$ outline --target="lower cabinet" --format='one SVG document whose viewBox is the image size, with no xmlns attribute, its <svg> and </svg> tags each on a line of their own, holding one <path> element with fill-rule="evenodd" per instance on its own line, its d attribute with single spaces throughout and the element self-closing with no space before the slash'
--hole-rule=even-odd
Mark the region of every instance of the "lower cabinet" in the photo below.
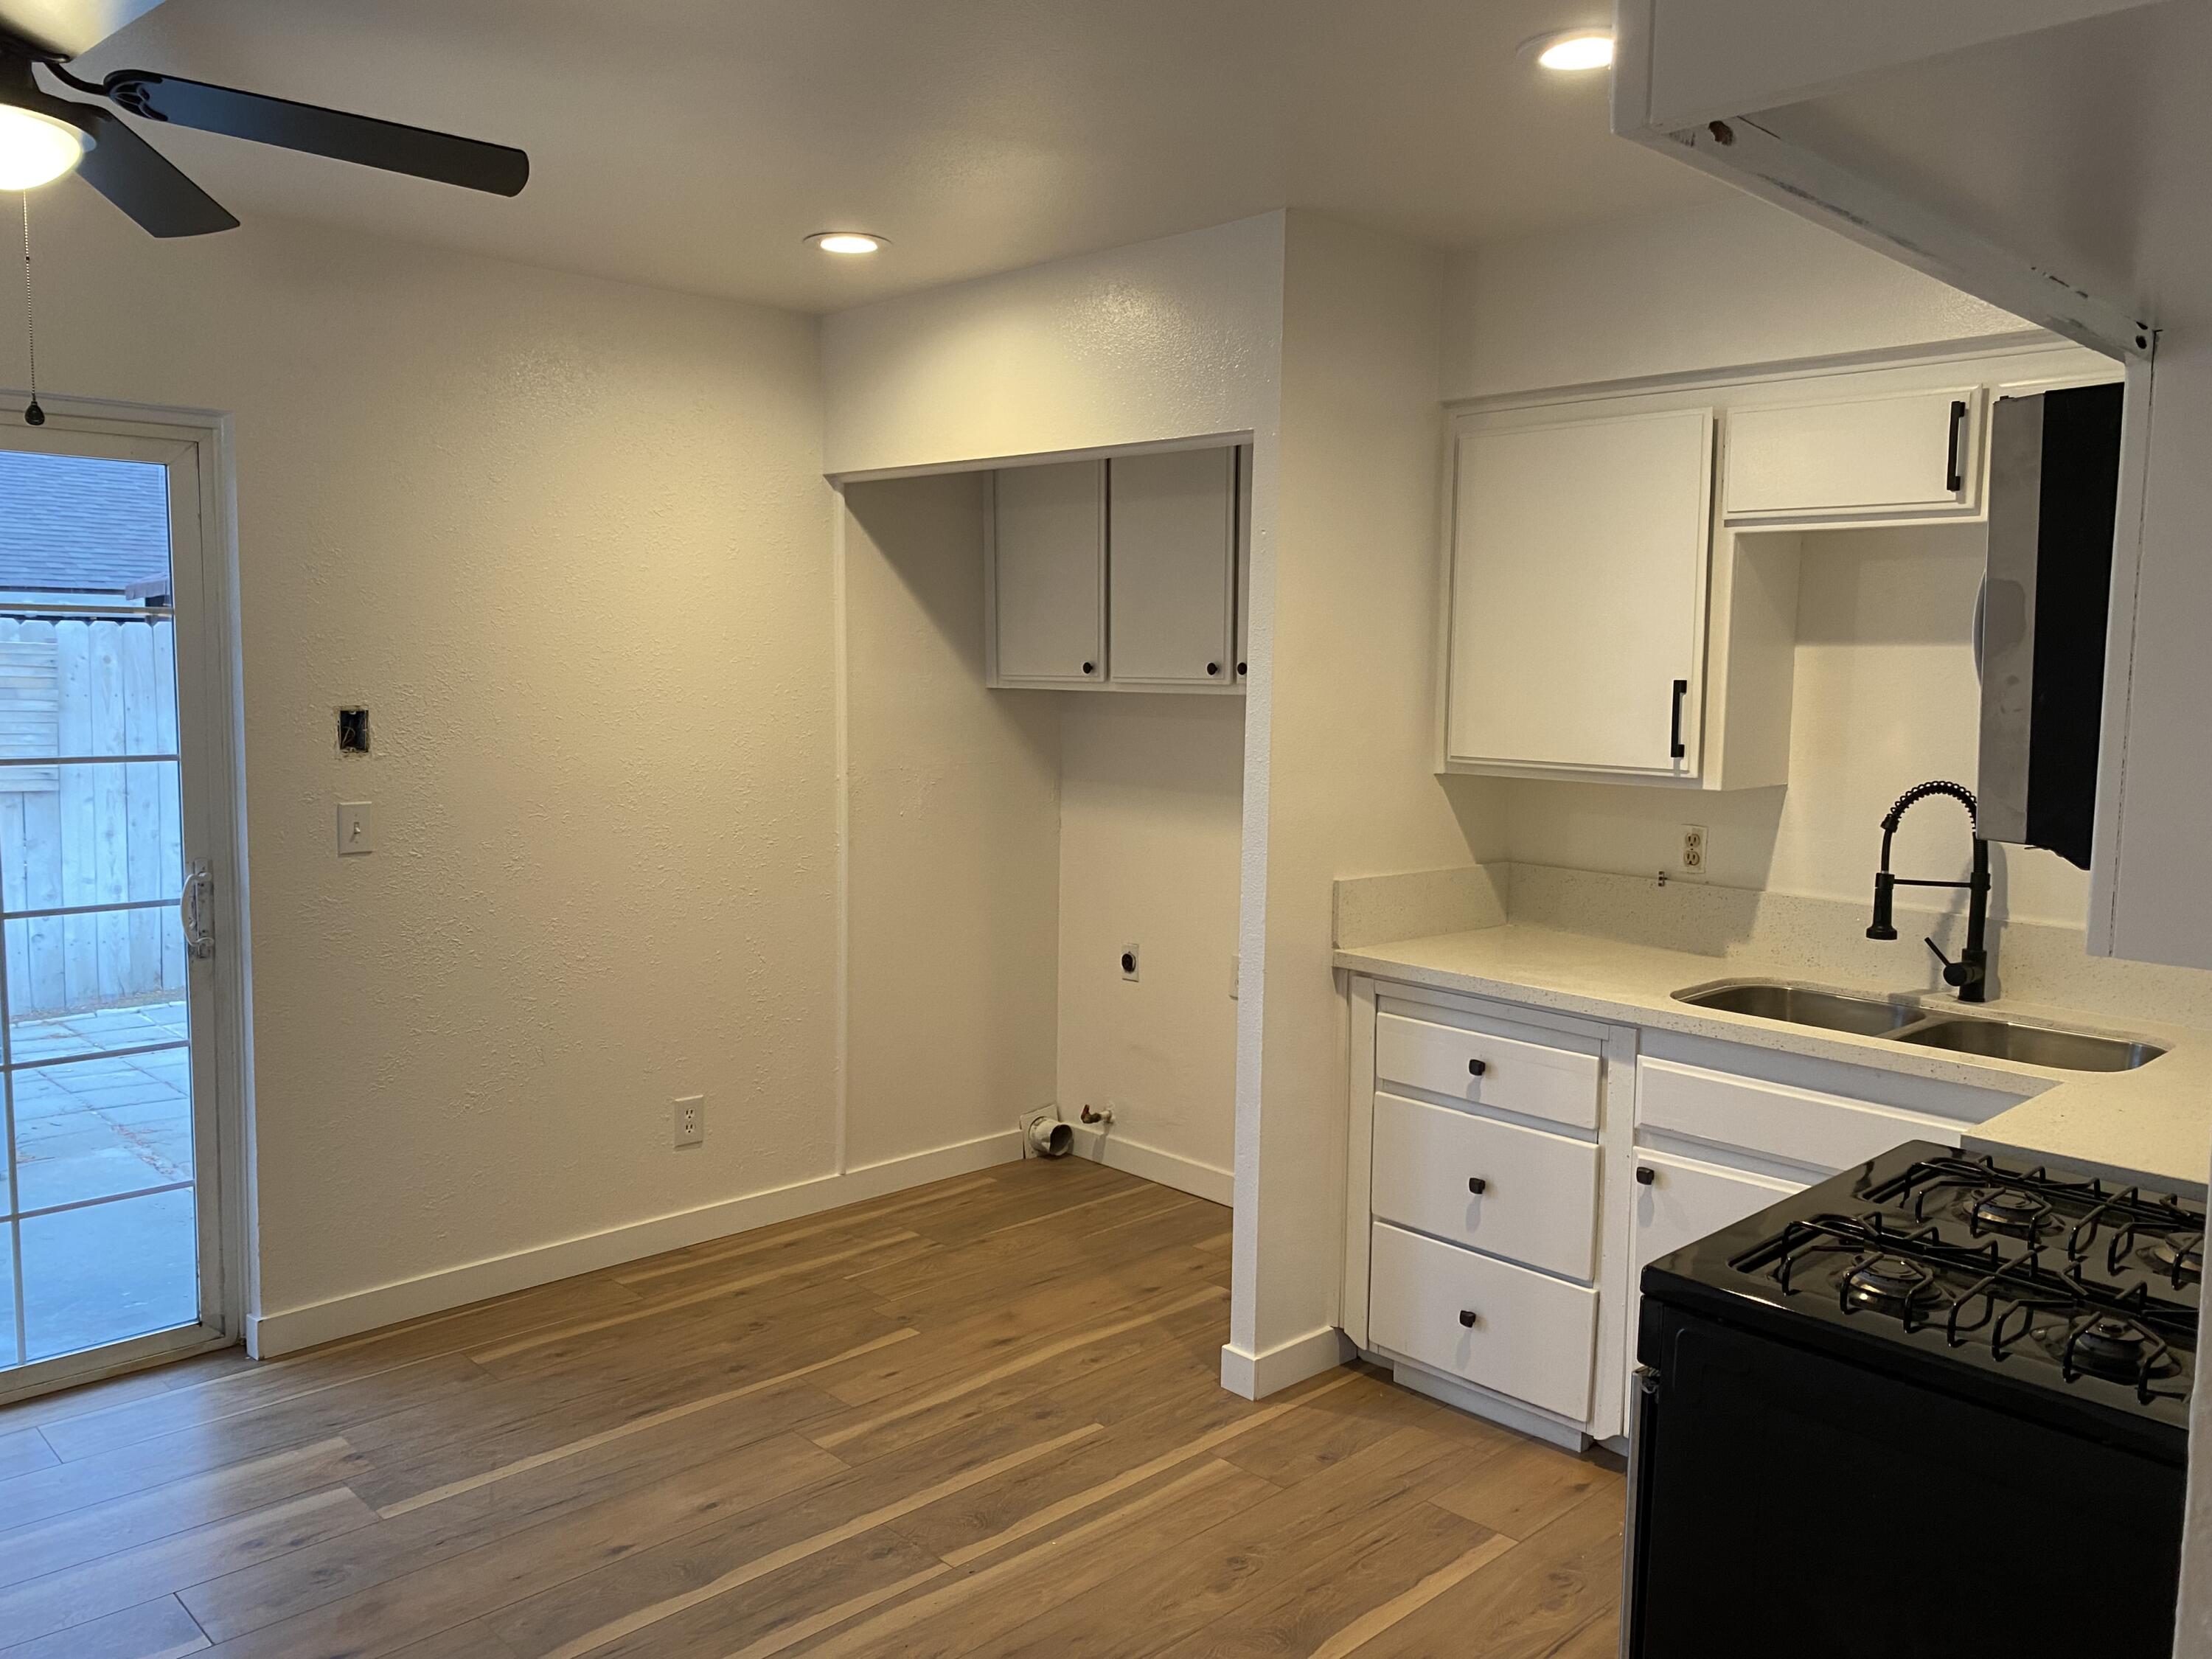
<svg viewBox="0 0 2212 1659">
<path fill-rule="evenodd" d="M 1449 1375 L 1579 1422 L 1590 1407 L 1598 1291 L 1379 1222 L 1373 1228 L 1370 1326 L 1373 1344 Z"/>
<path fill-rule="evenodd" d="M 1632 1257 L 1632 1285 L 1650 1262 L 1742 1219 L 1804 1188 L 1805 1184 L 1702 1163 L 1669 1153 L 1643 1150 L 1637 1154 Z"/>
<path fill-rule="evenodd" d="M 1411 1385 L 1529 1432 L 1571 1444 L 1624 1434 L 1643 1269 L 1652 1261 L 1767 1208 L 1832 1174 L 1915 1139 L 1956 1146 L 1966 1127 L 2014 1103 L 2010 1095 L 1626 1025 L 1359 977 L 1353 979 L 1354 1071 L 1347 1167 L 1344 1330 Z"/>
</svg>

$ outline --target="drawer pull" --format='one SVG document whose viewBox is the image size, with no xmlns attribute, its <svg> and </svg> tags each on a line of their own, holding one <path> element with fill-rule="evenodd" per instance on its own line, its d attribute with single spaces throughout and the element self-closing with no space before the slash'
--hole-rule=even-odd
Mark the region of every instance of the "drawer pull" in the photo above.
<svg viewBox="0 0 2212 1659">
<path fill-rule="evenodd" d="M 1477 1313 L 1472 1310 L 1462 1310 L 1458 1316 L 1459 1323 L 1464 1328 L 1471 1328 L 1477 1323 Z"/>
<path fill-rule="evenodd" d="M 1471 1194 L 1480 1196 L 1486 1191 L 1486 1179 L 1480 1177 L 1470 1177 L 1468 1182 L 1468 1190 Z"/>
<path fill-rule="evenodd" d="M 1635 1173 L 1635 1179 L 1639 1185 L 1649 1186 L 1655 1184 L 1656 1173 L 1656 1170 L 1650 1166 L 1638 1166 Z"/>
<path fill-rule="evenodd" d="M 1487 1060 L 1479 1058 L 1474 1058 L 1468 1060 L 1468 1070 L 1471 1076 L 1480 1078 L 1486 1074 L 1487 1067 Z"/>
</svg>

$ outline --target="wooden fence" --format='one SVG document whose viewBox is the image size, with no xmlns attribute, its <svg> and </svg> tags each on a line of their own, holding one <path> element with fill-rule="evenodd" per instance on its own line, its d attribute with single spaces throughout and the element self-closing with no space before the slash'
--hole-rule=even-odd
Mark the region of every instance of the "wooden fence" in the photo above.
<svg viewBox="0 0 2212 1659">
<path fill-rule="evenodd" d="M 186 968 L 176 908 L 182 861 L 176 763 L 149 761 L 125 764 L 0 766 L 0 892 L 9 912 L 161 900 L 163 907 L 99 915 L 21 919 L 5 924 L 6 981 L 12 1014 L 61 1012 L 181 994 Z M 175 753 L 177 746 L 173 628 L 168 620 L 0 620 L 0 759 Z"/>
</svg>

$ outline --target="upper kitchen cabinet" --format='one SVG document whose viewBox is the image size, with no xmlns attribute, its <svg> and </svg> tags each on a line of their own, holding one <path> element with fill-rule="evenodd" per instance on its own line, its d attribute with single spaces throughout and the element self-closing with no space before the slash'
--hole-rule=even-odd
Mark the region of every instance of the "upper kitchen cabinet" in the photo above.
<svg viewBox="0 0 2212 1659">
<path fill-rule="evenodd" d="M 1106 671 L 1106 466 L 1101 460 L 1002 469 L 993 477 L 986 639 L 992 649 L 989 681 L 996 685 L 1050 687 L 1100 683 Z"/>
<path fill-rule="evenodd" d="M 1231 693 L 1242 690 L 1246 532 L 1240 480 L 1249 476 L 1249 449 L 1217 446 L 1079 462 L 1005 468 L 994 472 L 986 560 L 988 683 L 996 687 Z"/>
<path fill-rule="evenodd" d="M 1996 398 L 2112 378 L 2112 365 L 2086 350 L 2053 342 L 1882 365 L 1726 376 L 1666 390 L 1503 400 L 1464 408 L 1455 417 L 1439 763 L 1441 770 L 1719 789 L 1765 788 L 1788 782 L 1801 562 L 1818 556 L 1820 531 L 1986 520 L 1987 413 Z"/>
<path fill-rule="evenodd" d="M 1463 417 L 1457 446 L 1444 748 L 1448 769 L 1692 780 L 1697 776 L 1714 468 L 1714 410 L 1704 407 L 1573 419 L 1551 413 Z"/>
<path fill-rule="evenodd" d="M 1982 404 L 1981 388 L 1972 386 L 1837 401 L 1819 401 L 1738 409 L 1726 417 L 1723 512 L 1729 521 L 1849 519 L 1866 521 L 1972 518 L 1979 506 L 1978 441 Z"/>
<path fill-rule="evenodd" d="M 1132 686 L 1203 687 L 1228 685 L 1235 678 L 1235 604 L 1237 594 L 1237 452 L 1227 447 L 1135 455 L 1108 462 L 1111 679 Z"/>
</svg>

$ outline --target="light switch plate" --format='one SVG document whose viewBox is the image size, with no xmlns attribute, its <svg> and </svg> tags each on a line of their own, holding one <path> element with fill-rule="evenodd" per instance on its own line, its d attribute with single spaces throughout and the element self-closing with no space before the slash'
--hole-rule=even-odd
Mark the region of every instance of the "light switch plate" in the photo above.
<svg viewBox="0 0 2212 1659">
<path fill-rule="evenodd" d="M 366 854 L 374 851 L 374 836 L 371 803 L 364 801 L 338 802 L 337 811 L 337 846 L 340 855 Z"/>
</svg>

